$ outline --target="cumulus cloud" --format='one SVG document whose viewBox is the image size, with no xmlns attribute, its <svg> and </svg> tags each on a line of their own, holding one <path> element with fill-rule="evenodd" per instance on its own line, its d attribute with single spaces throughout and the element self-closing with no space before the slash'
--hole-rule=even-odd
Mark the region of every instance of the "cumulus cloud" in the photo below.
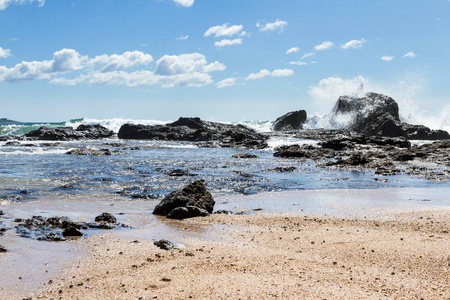
<svg viewBox="0 0 450 300">
<path fill-rule="evenodd" d="M 349 79 L 344 79 L 337 77 L 331 77 L 320 80 L 318 85 L 309 87 L 308 94 L 317 101 L 320 102 L 325 103 L 328 107 L 337 100 L 339 96 L 348 95 L 354 95 L 356 96 L 361 94 L 364 92 L 364 88 L 367 82 L 365 78 L 361 76 L 359 76 Z"/>
<path fill-rule="evenodd" d="M 320 51 L 330 49 L 334 47 L 334 43 L 330 41 L 326 41 L 319 45 L 317 45 L 313 48 L 317 51 Z"/>
<path fill-rule="evenodd" d="M 289 49 L 286 51 L 286 54 L 290 54 L 298 52 L 300 49 L 299 47 L 293 47 Z"/>
<path fill-rule="evenodd" d="M 413 52 L 412 51 L 407 53 L 402 57 L 405 58 L 415 58 L 418 56 Z"/>
<path fill-rule="evenodd" d="M 240 38 L 238 39 L 234 39 L 232 40 L 228 39 L 224 39 L 220 41 L 215 42 L 214 44 L 216 47 L 220 47 L 234 45 L 238 45 L 242 44 L 242 39 Z"/>
<path fill-rule="evenodd" d="M 225 79 L 216 83 L 216 87 L 219 88 L 223 88 L 233 86 L 237 84 L 237 79 L 235 78 L 227 78 L 229 79 Z"/>
<path fill-rule="evenodd" d="M 386 61 L 392 61 L 394 58 L 394 56 L 383 56 L 382 55 L 381 60 Z"/>
<path fill-rule="evenodd" d="M 288 24 L 286 21 L 284 21 L 277 19 L 275 22 L 271 23 L 262 24 L 258 22 L 257 21 L 256 26 L 261 32 L 270 31 L 278 31 L 282 32 Z"/>
<path fill-rule="evenodd" d="M 62 50 L 55 52 L 53 56 L 53 60 L 25 62 L 24 61 L 11 68 L 0 66 L 0 81 L 14 82 L 16 81 L 40 79 L 49 79 L 52 75 L 83 69 L 88 58 L 87 56 L 82 56 L 76 51 L 72 49 L 62 49 Z"/>
<path fill-rule="evenodd" d="M 177 40 L 187 40 L 189 37 L 189 35 L 184 35 L 186 36 L 182 36 L 175 39 Z"/>
<path fill-rule="evenodd" d="M 153 71 L 148 69 L 131 71 L 125 69 L 147 65 L 153 61 L 152 56 L 138 51 L 129 52 L 119 55 L 101 55 L 90 59 L 86 56 L 82 56 L 73 49 L 63 49 L 54 53 L 52 60 L 23 62 L 11 68 L 0 66 L 0 82 L 11 82 L 42 79 L 49 80 L 51 84 L 74 85 L 84 83 L 100 85 L 121 85 L 128 86 L 159 85 L 165 88 L 180 86 L 189 86 L 198 87 L 213 83 L 210 73 L 216 71 L 222 71 L 227 67 L 218 61 L 208 63 L 204 55 L 197 53 L 174 55 L 165 55 L 158 60 Z M 75 73 L 74 78 L 69 78 L 71 73 Z"/>
<path fill-rule="evenodd" d="M 194 4 L 194 0 L 172 0 L 179 5 L 186 7 L 189 7 L 193 5 Z"/>
<path fill-rule="evenodd" d="M 7 57 L 11 56 L 11 50 L 9 49 L 3 49 L 1 46 L 0 49 L 0 58 L 9 58 Z"/>
<path fill-rule="evenodd" d="M 288 69 L 278 69 L 271 72 L 266 69 L 262 69 L 264 70 L 261 70 L 257 73 L 252 73 L 247 76 L 246 80 L 254 80 L 259 79 L 265 77 L 282 77 L 291 76 L 295 73 L 292 70 Z"/>
<path fill-rule="evenodd" d="M 211 27 L 204 33 L 204 36 L 207 37 L 213 35 L 216 37 L 225 36 L 232 37 L 230 36 L 237 35 L 242 35 L 240 36 L 246 35 L 246 31 L 242 31 L 243 29 L 243 25 L 235 25 L 229 26 L 229 24 L 222 24 L 224 25 L 219 25 Z"/>
<path fill-rule="evenodd" d="M 348 42 L 341 46 L 342 49 L 351 49 L 349 48 L 355 49 L 362 48 L 363 46 L 367 41 L 363 38 L 360 40 L 352 40 Z"/>
<path fill-rule="evenodd" d="M 19 4 L 21 5 L 34 2 L 37 2 L 40 7 L 44 5 L 45 4 L 45 0 L 0 0 L 0 10 L 5 10 L 9 5 L 14 4 Z"/>
<path fill-rule="evenodd" d="M 115 54 L 111 55 L 101 55 L 89 60 L 87 66 L 100 71 L 101 72 L 107 72 L 125 69 L 135 67 L 142 65 L 146 65 L 152 62 L 154 58 L 150 55 L 139 51 L 134 51 L 132 52 L 128 51 L 120 55 Z"/>
</svg>

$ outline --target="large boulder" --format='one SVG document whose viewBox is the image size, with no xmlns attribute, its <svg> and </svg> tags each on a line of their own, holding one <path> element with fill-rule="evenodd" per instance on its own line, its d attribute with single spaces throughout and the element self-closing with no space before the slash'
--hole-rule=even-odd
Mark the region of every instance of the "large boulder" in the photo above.
<svg viewBox="0 0 450 300">
<path fill-rule="evenodd" d="M 394 99 L 385 95 L 373 93 L 367 93 L 365 96 L 360 98 L 348 96 L 340 96 L 333 110 L 334 118 L 342 117 L 342 115 L 346 115 L 349 120 L 348 129 L 370 136 L 399 136 L 402 132 L 398 105 Z"/>
<path fill-rule="evenodd" d="M 62 127 L 50 128 L 43 126 L 24 135 L 23 137 L 36 139 L 37 140 L 54 140 L 65 141 L 70 140 L 93 139 L 99 139 L 112 137 L 114 134 L 114 132 L 98 124 L 96 125 L 80 125 L 76 130 L 72 127 Z"/>
<path fill-rule="evenodd" d="M 275 131 L 282 131 L 299 130 L 303 128 L 303 124 L 305 123 L 307 118 L 307 114 L 305 110 L 298 110 L 300 111 L 296 111 L 290 112 L 276 119 L 273 125 L 272 130 Z"/>
<path fill-rule="evenodd" d="M 204 216 L 206 211 L 208 213 L 212 213 L 215 203 L 212 196 L 206 188 L 202 180 L 197 180 L 180 190 L 173 191 L 162 200 L 154 209 L 153 214 L 158 215 L 167 216 L 179 219 L 187 217 Z"/>
<path fill-rule="evenodd" d="M 348 119 L 347 129 L 369 136 L 400 137 L 404 137 L 408 139 L 438 140 L 445 139 L 450 139 L 449 133 L 442 130 L 434 130 L 422 125 L 413 125 L 401 122 L 399 115 L 399 107 L 395 100 L 388 96 L 375 93 L 366 93 L 364 97 L 340 96 L 333 110 L 332 122 L 337 120 Z"/>
<path fill-rule="evenodd" d="M 154 140 L 177 141 L 208 142 L 214 142 L 213 145 L 223 147 L 235 147 L 235 146 L 255 149 L 259 149 L 267 147 L 267 136 L 260 134 L 249 128 L 242 125 L 225 124 L 216 122 L 204 121 L 199 118 L 180 118 L 176 121 L 165 125 L 154 125 L 156 126 L 137 124 L 125 124 L 119 129 L 118 136 L 121 139 L 133 139 Z"/>
</svg>

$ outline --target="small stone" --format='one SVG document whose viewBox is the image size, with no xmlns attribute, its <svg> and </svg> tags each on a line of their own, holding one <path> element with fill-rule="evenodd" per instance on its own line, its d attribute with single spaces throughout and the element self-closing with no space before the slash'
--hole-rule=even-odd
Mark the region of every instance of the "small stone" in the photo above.
<svg viewBox="0 0 450 300">
<path fill-rule="evenodd" d="M 111 214 L 106 212 L 105 212 L 95 218 L 95 221 L 98 222 L 113 223 L 113 224 L 117 222 L 116 218 Z"/>
<path fill-rule="evenodd" d="M 172 242 L 162 239 L 164 240 L 155 241 L 154 244 L 155 245 L 161 249 L 166 250 L 170 250 L 174 248 L 174 244 Z"/>
<path fill-rule="evenodd" d="M 0 253 L 8 252 L 7 251 L 7 250 L 4 246 L 0 245 Z"/>
</svg>

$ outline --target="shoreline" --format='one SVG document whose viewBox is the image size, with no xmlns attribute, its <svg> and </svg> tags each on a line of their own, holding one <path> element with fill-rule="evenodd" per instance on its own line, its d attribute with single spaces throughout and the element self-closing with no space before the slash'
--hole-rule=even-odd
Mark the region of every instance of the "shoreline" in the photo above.
<svg viewBox="0 0 450 300">
<path fill-rule="evenodd" d="M 438 266 L 430 261 L 440 261 L 443 268 L 446 259 L 450 259 L 449 225 L 450 207 L 444 196 L 449 189 L 407 189 L 353 190 L 326 190 L 265 193 L 252 196 L 216 196 L 216 209 L 232 208 L 234 212 L 244 212 L 244 215 L 213 215 L 209 218 L 197 218 L 181 221 L 169 220 L 151 215 L 151 209 L 157 202 L 142 201 L 114 202 L 114 206 L 97 201 L 91 210 L 102 209 L 113 212 L 126 211 L 123 221 L 134 220 L 134 229 L 110 232 L 104 231 L 97 235 L 66 243 L 31 242 L 50 248 L 55 245 L 66 247 L 70 250 L 56 252 L 60 263 L 37 282 L 24 291 L 23 279 L 0 291 L 1 297 L 18 296 L 17 291 L 23 291 L 23 296 L 66 299 L 70 296 L 82 299 L 110 298 L 117 299 L 151 299 L 152 297 L 182 299 L 189 293 L 195 298 L 208 298 L 207 290 L 216 298 L 271 298 L 262 288 L 282 298 L 293 298 L 297 296 L 337 298 L 359 295 L 364 298 L 384 297 L 382 293 L 372 290 L 363 292 L 347 279 L 343 282 L 325 281 L 326 294 L 321 294 L 316 284 L 314 293 L 308 294 L 304 287 L 313 283 L 307 280 L 324 280 L 329 275 L 343 280 L 342 275 L 358 271 L 360 289 L 367 276 L 378 270 L 390 280 L 397 277 L 386 273 L 388 262 L 410 267 L 415 264 L 430 271 Z M 404 274 L 400 271 L 393 271 L 409 289 L 391 288 L 392 298 L 399 291 L 406 292 L 409 298 L 414 297 L 412 284 L 425 279 Z M 340 273 L 335 265 L 319 263 L 331 251 L 335 261 L 352 259 L 354 265 L 351 270 L 343 267 Z M 375 255 L 366 261 L 362 260 L 362 249 L 353 254 L 354 245 L 370 244 L 377 253 L 384 252 L 384 258 Z M 172 240 L 180 249 L 165 251 L 153 246 L 153 241 L 162 238 Z M 426 291 L 429 295 L 440 298 L 440 293 L 449 298 L 438 285 L 437 290 Z M 280 269 L 284 264 L 298 271 L 294 277 Z M 449 280 L 449 265 L 444 273 L 441 269 L 437 280 Z M 426 250 L 427 263 L 421 262 L 415 254 Z M 216 282 L 230 288 L 229 292 L 218 289 Z M 383 272 L 373 267 L 372 263 L 381 264 Z M 345 286 L 343 290 L 329 289 L 336 285 Z M 264 253 L 276 261 L 275 265 L 268 261 Z M 302 246 L 298 250 L 292 248 L 297 242 Z M 319 279 L 313 271 L 321 268 Z M 328 205 L 329 213 L 324 213 L 323 206 Z M 203 263 L 211 266 L 212 270 L 203 268 Z M 5 260 L 3 256 L 0 265 L 5 268 Z M 147 282 L 136 274 L 152 280 Z M 204 286 L 204 281 L 211 283 L 209 287 Z M 34 210 L 45 210 L 45 205 Z M 199 288 L 192 288 L 193 281 Z M 340 249 L 331 247 L 331 239 L 334 245 Z M 272 291 L 272 285 L 280 287 Z M 284 205 L 275 205 L 282 200 Z M 83 201 L 90 206 L 92 201 Z M 42 268 L 42 264 L 37 264 L 37 269 Z M 284 283 L 285 278 L 290 284 Z"/>
</svg>

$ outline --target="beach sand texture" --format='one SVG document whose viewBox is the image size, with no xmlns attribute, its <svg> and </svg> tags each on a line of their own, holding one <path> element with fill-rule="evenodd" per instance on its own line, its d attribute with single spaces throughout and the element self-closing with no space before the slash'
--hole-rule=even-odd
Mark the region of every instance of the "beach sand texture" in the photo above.
<svg viewBox="0 0 450 300">
<path fill-rule="evenodd" d="M 276 299 L 450 299 L 450 208 L 443 207 L 436 210 L 392 214 L 384 218 L 371 219 L 357 218 L 336 218 L 297 214 L 213 215 L 207 218 L 197 218 L 181 221 L 187 232 L 194 227 L 203 226 L 208 233 L 202 238 L 181 238 L 178 242 L 183 246 L 168 251 L 157 248 L 152 241 L 143 239 L 135 240 L 113 234 L 104 234 L 77 241 L 81 247 L 86 247 L 86 254 L 64 271 L 60 277 L 46 283 L 42 290 L 29 296 L 36 299 Z"/>
</svg>

